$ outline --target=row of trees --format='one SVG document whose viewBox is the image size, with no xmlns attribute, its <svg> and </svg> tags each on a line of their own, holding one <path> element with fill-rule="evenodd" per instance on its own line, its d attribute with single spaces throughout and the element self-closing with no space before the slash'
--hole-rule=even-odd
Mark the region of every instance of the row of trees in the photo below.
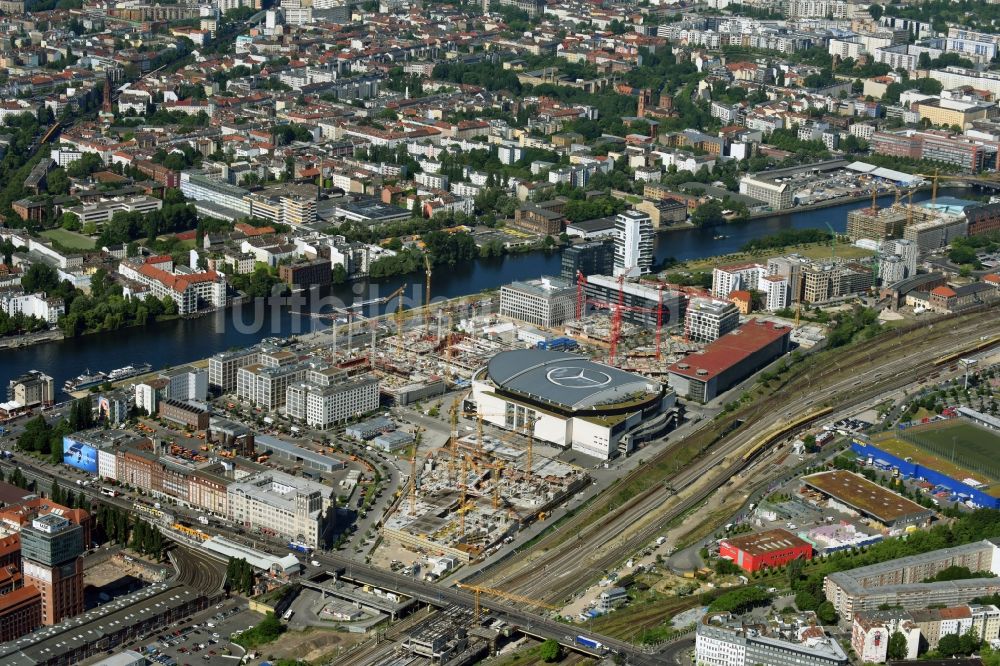
<svg viewBox="0 0 1000 666">
<path fill-rule="evenodd" d="M 115 506 L 100 501 L 97 505 L 96 522 L 103 530 L 107 539 L 118 544 L 127 544 L 131 530 L 131 522 L 129 513 Z"/>
<path fill-rule="evenodd" d="M 139 553 L 152 556 L 159 560 L 162 559 L 166 545 L 165 539 L 161 531 L 154 525 L 142 519 L 138 519 L 135 523 L 131 532 L 131 539 L 129 543 L 130 548 Z"/>
<path fill-rule="evenodd" d="M 255 573 L 252 565 L 242 558 L 233 558 L 231 557 L 228 562 L 226 571 L 225 584 L 226 591 L 234 591 L 241 594 L 248 595 L 252 594 L 255 583 Z"/>
</svg>

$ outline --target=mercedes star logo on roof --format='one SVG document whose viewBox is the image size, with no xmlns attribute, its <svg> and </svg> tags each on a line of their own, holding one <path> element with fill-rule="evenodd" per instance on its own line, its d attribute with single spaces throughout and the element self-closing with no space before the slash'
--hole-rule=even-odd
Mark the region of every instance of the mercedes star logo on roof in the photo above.
<svg viewBox="0 0 1000 666">
<path fill-rule="evenodd" d="M 566 388 L 588 389 L 599 388 L 612 382 L 611 376 L 601 371 L 572 366 L 555 367 L 545 374 L 549 382 L 558 386 Z"/>
</svg>

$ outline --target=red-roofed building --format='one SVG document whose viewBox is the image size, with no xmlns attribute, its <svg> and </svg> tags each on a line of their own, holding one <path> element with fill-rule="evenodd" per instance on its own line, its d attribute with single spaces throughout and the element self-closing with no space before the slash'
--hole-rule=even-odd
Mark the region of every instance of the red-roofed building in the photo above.
<svg viewBox="0 0 1000 666">
<path fill-rule="evenodd" d="M 744 570 L 752 573 L 764 569 L 781 567 L 796 559 L 808 560 L 812 558 L 812 545 L 782 528 L 753 534 L 725 539 L 719 543 L 719 556 L 730 560 Z"/>
<path fill-rule="evenodd" d="M 14 640 L 42 626 L 42 600 L 40 592 L 35 586 L 29 585 L 12 590 L 0 597 L 0 643 Z"/>
<path fill-rule="evenodd" d="M 223 307 L 226 303 L 226 282 L 224 277 L 214 271 L 184 273 L 174 272 L 164 267 L 172 267 L 172 261 L 166 262 L 148 260 L 141 264 L 130 261 L 123 261 L 119 266 L 119 273 L 124 277 L 149 287 L 150 291 L 146 294 L 157 298 L 170 297 L 177 305 L 178 313 L 184 315 L 196 312 L 202 304 L 207 304 L 213 307 Z"/>
<path fill-rule="evenodd" d="M 262 235 L 274 234 L 276 230 L 272 226 L 255 227 L 249 224 L 241 222 L 239 222 L 234 225 L 234 229 L 249 237 L 264 236 Z"/>
<path fill-rule="evenodd" d="M 708 402 L 787 352 L 791 330 L 788 326 L 768 321 L 753 320 L 707 345 L 702 351 L 694 353 L 668 367 L 669 384 L 676 392 L 678 396 L 703 402 Z"/>
</svg>

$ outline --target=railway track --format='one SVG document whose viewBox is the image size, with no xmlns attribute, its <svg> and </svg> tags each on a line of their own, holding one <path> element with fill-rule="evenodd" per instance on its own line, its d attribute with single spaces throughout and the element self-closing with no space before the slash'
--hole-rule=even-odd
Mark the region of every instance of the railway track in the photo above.
<svg viewBox="0 0 1000 666">
<path fill-rule="evenodd" d="M 556 533 L 542 539 L 534 548 L 507 561 L 502 567 L 480 573 L 476 580 L 549 602 L 561 602 L 597 577 L 597 572 L 605 571 L 644 546 L 663 528 L 698 505 L 774 443 L 813 423 L 809 418 L 790 430 L 775 425 L 791 421 L 795 414 L 822 409 L 833 418 L 845 415 L 875 397 L 906 386 L 911 382 L 941 369 L 933 364 L 931 350 L 941 351 L 941 343 L 948 338 L 962 341 L 946 347 L 947 353 L 958 353 L 969 346 L 970 338 L 990 328 L 981 314 L 938 320 L 933 327 L 912 327 L 878 337 L 862 349 L 846 350 L 844 357 L 820 370 L 809 370 L 792 378 L 769 399 L 741 414 L 747 423 L 729 435 L 718 437 L 728 426 L 715 422 L 690 435 L 713 438 L 708 447 L 688 467 L 669 478 L 669 487 L 656 483 L 610 512 L 603 520 L 584 526 L 586 516 L 575 516 Z M 674 505 L 638 530 L 629 529 L 673 499 Z M 676 443 L 654 458 L 654 462 L 671 456 Z M 702 477 L 712 480 L 688 492 Z M 644 472 L 637 470 L 625 478 L 632 481 Z M 564 539 L 566 532 L 576 531 L 576 539 Z M 773 406 L 787 396 L 784 408 Z M 887 360 L 893 352 L 899 357 Z M 898 355 L 904 345 L 907 352 Z M 754 435 L 764 429 L 766 435 Z"/>
</svg>

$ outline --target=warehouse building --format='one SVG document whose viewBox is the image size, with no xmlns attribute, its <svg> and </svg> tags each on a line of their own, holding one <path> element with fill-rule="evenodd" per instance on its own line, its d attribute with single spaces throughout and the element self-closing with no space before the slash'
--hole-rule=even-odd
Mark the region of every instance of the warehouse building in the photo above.
<svg viewBox="0 0 1000 666">
<path fill-rule="evenodd" d="M 813 551 L 811 544 L 783 529 L 774 529 L 763 532 L 724 539 L 719 542 L 719 556 L 728 559 L 744 570 L 751 573 L 765 569 L 781 567 L 796 559 L 812 559 Z"/>
<path fill-rule="evenodd" d="M 856 474 L 841 470 L 834 470 L 806 476 L 802 479 L 807 489 L 813 491 L 817 498 L 836 510 L 865 517 L 886 529 L 897 529 L 904 526 L 925 523 L 934 516 L 934 511 L 926 508 Z"/>
<path fill-rule="evenodd" d="M 207 608 L 210 599 L 190 586 L 154 583 L 135 592 L 101 605 L 51 627 L 45 627 L 15 640 L 0 643 L 0 662 L 8 666 L 60 666 L 66 664 L 78 664 L 114 648 L 138 641 L 168 625 Z"/>
<path fill-rule="evenodd" d="M 344 461 L 324 455 L 272 436 L 260 434 L 256 436 L 255 441 L 258 448 L 263 452 L 295 464 L 301 464 L 304 469 L 324 473 L 330 473 L 344 469 L 345 465 Z"/>
<path fill-rule="evenodd" d="M 708 402 L 783 355 L 788 351 L 791 329 L 785 325 L 768 321 L 754 320 L 727 334 L 706 346 L 704 350 L 690 355 L 668 367 L 669 385 L 679 396 L 702 402 Z"/>
</svg>

